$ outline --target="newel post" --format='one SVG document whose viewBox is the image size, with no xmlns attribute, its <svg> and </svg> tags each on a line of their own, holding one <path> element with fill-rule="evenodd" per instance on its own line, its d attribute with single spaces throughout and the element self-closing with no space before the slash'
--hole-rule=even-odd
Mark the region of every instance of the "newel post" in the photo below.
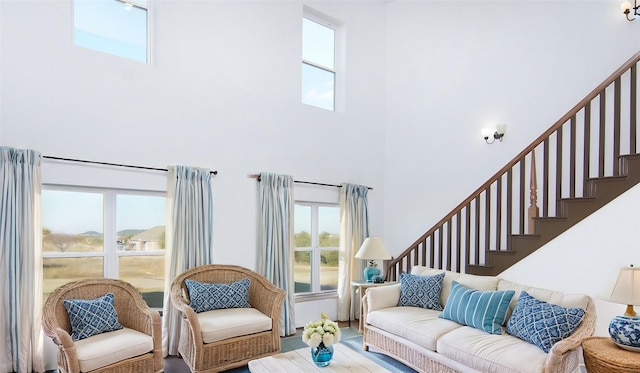
<svg viewBox="0 0 640 373">
<path fill-rule="evenodd" d="M 530 205 L 528 209 L 529 220 L 528 221 L 528 234 L 535 234 L 535 218 L 538 217 L 539 211 L 537 204 L 537 180 L 536 173 L 535 152 L 534 148 L 531 153 L 531 160 L 530 183 Z"/>
</svg>

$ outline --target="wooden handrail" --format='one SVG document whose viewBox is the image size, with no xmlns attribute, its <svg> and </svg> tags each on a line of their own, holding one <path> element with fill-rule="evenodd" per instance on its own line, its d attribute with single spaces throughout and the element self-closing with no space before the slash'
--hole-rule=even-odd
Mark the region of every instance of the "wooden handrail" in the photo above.
<svg viewBox="0 0 640 373">
<path fill-rule="evenodd" d="M 600 96 L 600 111 L 601 119 L 604 115 L 604 92 L 610 85 L 615 83 L 616 94 L 615 103 L 618 111 L 620 106 L 619 98 L 620 78 L 623 74 L 631 69 L 632 83 L 632 98 L 635 97 L 635 87 L 636 65 L 640 60 L 640 51 L 627 61 L 587 95 L 549 128 L 520 152 L 509 162 L 441 219 L 414 242 L 396 258 L 388 263 L 387 277 L 391 273 L 395 278 L 393 267 L 408 257 L 418 247 L 426 244 L 429 237 L 434 237 L 439 230 L 442 235 L 442 227 L 456 217 L 460 218 L 460 211 L 471 205 L 475 199 L 476 214 L 479 209 L 479 196 L 483 193 L 487 193 L 486 204 L 488 200 L 491 186 L 498 181 L 501 189 L 501 179 L 506 173 L 508 177 L 508 184 L 512 181 L 511 171 L 520 162 L 521 172 L 518 178 L 521 184 L 524 180 L 524 160 L 527 155 L 535 151 L 538 146 L 544 143 L 544 175 L 545 183 L 543 193 L 543 216 L 546 216 L 548 209 L 548 193 L 547 186 L 549 163 L 549 139 L 555 132 L 558 138 L 556 154 L 562 153 L 562 126 L 570 120 L 572 125 L 571 138 L 571 151 L 575 150 L 575 118 L 577 113 L 586 108 L 590 109 L 592 101 Z M 616 121 L 614 145 L 618 155 L 620 154 L 619 131 L 620 114 L 616 113 Z M 571 173 L 575 172 L 575 157 L 572 153 L 571 166 Z M 631 133 L 635 135 L 635 118 L 632 119 Z M 585 164 L 588 168 L 588 149 L 585 149 Z M 589 128 L 590 118 L 585 120 L 585 128 Z M 555 191 L 557 196 L 561 191 L 558 183 Z M 556 171 L 562 173 L 561 164 L 557 166 Z M 600 137 L 601 147 L 604 148 L 603 136 Z M 633 102 L 631 111 L 635 113 L 635 102 Z M 589 145 L 588 134 L 585 138 L 585 144 Z M 510 186 L 507 186 L 507 192 L 511 198 Z M 635 143 L 632 142 L 631 148 L 635 153 Z M 524 226 L 524 218 L 522 217 L 521 226 Z M 575 183 L 572 174 L 571 185 Z M 506 223 L 511 224 L 509 216 Z M 450 260 L 451 253 L 446 257 Z M 601 120 L 601 127 L 605 121 Z M 467 232 L 469 223 L 467 220 Z M 601 163 L 605 161 L 603 157 Z"/>
</svg>

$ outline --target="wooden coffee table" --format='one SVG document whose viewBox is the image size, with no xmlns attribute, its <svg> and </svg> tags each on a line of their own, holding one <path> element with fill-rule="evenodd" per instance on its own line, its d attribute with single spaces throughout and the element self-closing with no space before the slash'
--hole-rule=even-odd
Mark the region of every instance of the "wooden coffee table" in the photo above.
<svg viewBox="0 0 640 373">
<path fill-rule="evenodd" d="M 248 366 L 251 373 L 291 372 L 355 372 L 359 371 L 364 372 L 390 372 L 348 347 L 341 344 L 335 344 L 333 358 L 329 366 L 323 367 L 318 367 L 312 362 L 309 347 L 278 354 L 271 356 L 249 361 Z"/>
</svg>

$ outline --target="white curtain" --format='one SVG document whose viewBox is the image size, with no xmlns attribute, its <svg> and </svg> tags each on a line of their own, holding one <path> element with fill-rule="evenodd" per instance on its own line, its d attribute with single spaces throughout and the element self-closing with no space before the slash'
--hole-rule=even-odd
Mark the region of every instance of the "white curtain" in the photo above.
<svg viewBox="0 0 640 373">
<path fill-rule="evenodd" d="M 210 170 L 203 168 L 196 168 L 181 166 L 170 166 L 168 174 L 167 202 L 166 253 L 166 262 L 165 271 L 166 275 L 163 314 L 163 355 L 178 355 L 178 347 L 180 331 L 180 318 L 170 301 L 170 285 L 175 277 L 188 269 L 201 265 L 212 264 L 213 200 L 212 195 Z"/>
<path fill-rule="evenodd" d="M 354 319 L 354 310 L 359 310 L 359 297 L 355 298 L 351 308 L 351 281 L 359 279 L 364 270 L 364 261 L 353 258 L 364 241 L 369 235 L 368 200 L 368 187 L 366 186 L 343 183 L 340 193 L 341 221 L 339 265 L 338 290 L 338 319 L 342 321 Z"/>
<path fill-rule="evenodd" d="M 294 251 L 293 226 L 294 199 L 293 194 L 293 177 L 286 175 L 278 175 L 270 173 L 260 173 L 260 200 L 258 252 L 258 272 L 264 276 L 276 286 L 285 290 L 286 294 L 284 303 L 280 318 L 280 336 L 295 334 L 295 292 L 293 274 Z"/>
<path fill-rule="evenodd" d="M 42 272 L 40 210 L 41 182 L 40 173 L 40 154 L 34 151 L 0 147 L 0 300 L 0 372 L 44 372 L 42 353 L 43 345 L 41 328 L 42 290 Z"/>
</svg>

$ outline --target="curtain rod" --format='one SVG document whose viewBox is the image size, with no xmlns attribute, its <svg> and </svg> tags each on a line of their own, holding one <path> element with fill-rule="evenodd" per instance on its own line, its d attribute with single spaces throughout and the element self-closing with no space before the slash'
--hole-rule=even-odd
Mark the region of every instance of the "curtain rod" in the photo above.
<svg viewBox="0 0 640 373">
<path fill-rule="evenodd" d="M 167 172 L 169 170 L 165 168 L 158 168 L 142 166 L 130 165 L 104 162 L 84 160 L 51 156 L 46 156 L 46 155 L 42 158 L 57 160 L 74 162 L 94 164 L 122 167 L 138 169 L 152 170 L 159 171 L 163 171 Z M 217 175 L 218 171 L 209 171 L 213 175 Z"/>
<path fill-rule="evenodd" d="M 295 180 L 292 182 L 297 183 L 306 184 L 324 186 L 341 188 L 342 186 L 343 185 L 331 184 L 314 182 L 304 181 Z M 260 175 L 258 174 L 251 174 L 247 177 L 257 179 L 257 181 L 260 181 Z M 373 188 L 367 186 L 367 189 L 372 190 Z"/>
</svg>

